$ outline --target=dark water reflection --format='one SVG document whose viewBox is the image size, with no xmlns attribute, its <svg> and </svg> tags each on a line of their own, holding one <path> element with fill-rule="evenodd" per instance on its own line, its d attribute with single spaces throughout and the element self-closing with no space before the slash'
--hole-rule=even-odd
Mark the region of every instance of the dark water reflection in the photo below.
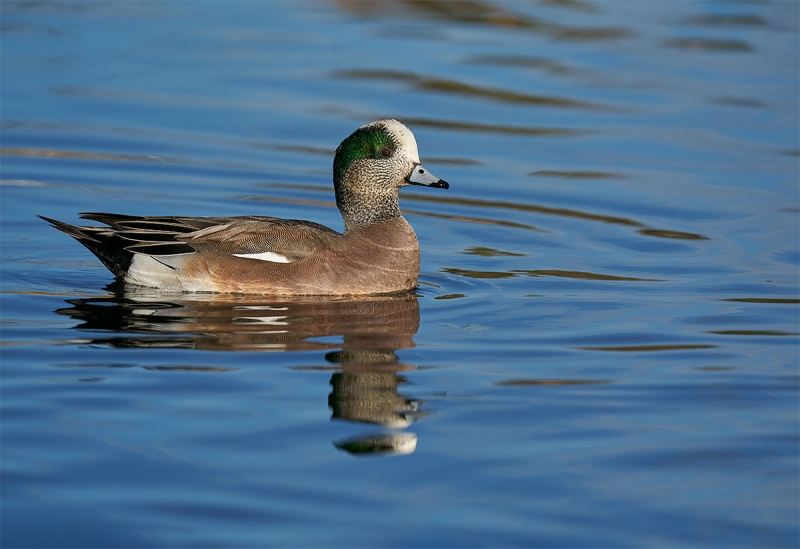
<svg viewBox="0 0 800 549">
<path fill-rule="evenodd" d="M 220 351 L 253 351 L 262 350 L 291 351 L 341 348 L 343 352 L 396 350 L 414 347 L 413 336 L 419 328 L 419 305 L 415 295 L 331 299 L 327 298 L 269 299 L 246 296 L 204 294 L 165 295 L 151 289 L 131 287 L 120 288 L 115 285 L 112 296 L 70 300 L 71 307 L 57 309 L 57 313 L 80 321 L 75 330 L 113 332 L 114 337 L 94 336 L 87 342 L 124 348 L 186 348 Z M 358 356 L 345 353 L 332 360 L 338 363 L 358 362 Z"/>
<path fill-rule="evenodd" d="M 401 395 L 398 390 L 407 380 L 397 372 L 414 370 L 415 366 L 400 362 L 396 351 L 414 347 L 413 337 L 419 329 L 419 304 L 416 294 L 406 293 L 397 295 L 350 298 L 317 298 L 271 299 L 248 296 L 204 295 L 163 295 L 154 290 L 114 284 L 109 296 L 68 300 L 70 306 L 54 311 L 80 322 L 72 328 L 86 334 L 72 343 L 136 349 L 194 349 L 208 351 L 310 351 L 332 349 L 324 355 L 333 372 L 330 382 L 332 389 L 328 402 L 333 418 L 394 429 L 405 429 L 425 413 L 420 407 L 422 401 Z M 415 451 L 417 436 L 409 432 L 383 431 L 378 433 L 371 432 L 334 443 L 337 448 L 356 455 L 408 454 Z M 235 367 L 182 365 L 147 366 L 160 371 L 231 372 Z"/>
</svg>

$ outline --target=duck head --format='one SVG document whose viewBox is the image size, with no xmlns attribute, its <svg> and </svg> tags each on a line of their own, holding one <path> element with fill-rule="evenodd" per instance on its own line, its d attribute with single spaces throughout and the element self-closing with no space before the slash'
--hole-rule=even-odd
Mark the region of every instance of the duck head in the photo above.
<svg viewBox="0 0 800 549">
<path fill-rule="evenodd" d="M 421 165 L 416 141 L 412 132 L 404 124 L 392 119 L 385 119 L 372 122 L 357 129 L 340 144 L 334 157 L 333 172 L 336 201 L 344 220 L 346 231 L 373 223 L 384 221 L 400 216 L 398 191 L 406 185 L 418 185 L 447 189 L 449 184 L 431 173 Z"/>
</svg>

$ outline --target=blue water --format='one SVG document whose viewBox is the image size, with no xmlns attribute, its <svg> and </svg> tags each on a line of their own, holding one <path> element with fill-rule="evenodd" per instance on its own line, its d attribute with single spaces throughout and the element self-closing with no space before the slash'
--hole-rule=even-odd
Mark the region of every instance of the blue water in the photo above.
<svg viewBox="0 0 800 549">
<path fill-rule="evenodd" d="M 0 545 L 7 547 L 797 547 L 800 543 L 800 405 L 798 389 L 800 306 L 800 4 L 794 1 L 742 2 L 435 1 L 408 2 L 16 2 L 0 3 L 0 214 L 0 407 Z M 414 295 L 360 300 L 158 295 L 156 291 L 121 287 L 87 250 L 35 217 L 36 213 L 74 223 L 79 212 L 105 211 L 143 215 L 265 215 L 312 220 L 342 230 L 330 183 L 335 146 L 357 126 L 393 116 L 415 131 L 424 166 L 451 183 L 451 190 L 403 189 L 401 205 L 423 248 L 420 286 Z"/>
</svg>

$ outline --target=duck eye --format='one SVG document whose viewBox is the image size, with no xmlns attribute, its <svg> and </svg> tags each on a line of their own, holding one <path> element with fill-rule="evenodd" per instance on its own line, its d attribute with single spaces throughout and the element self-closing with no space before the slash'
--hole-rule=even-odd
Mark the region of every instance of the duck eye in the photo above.
<svg viewBox="0 0 800 549">
<path fill-rule="evenodd" d="M 380 150 L 380 155 L 385 158 L 387 158 L 391 156 L 393 152 L 391 148 L 385 147 Z"/>
</svg>

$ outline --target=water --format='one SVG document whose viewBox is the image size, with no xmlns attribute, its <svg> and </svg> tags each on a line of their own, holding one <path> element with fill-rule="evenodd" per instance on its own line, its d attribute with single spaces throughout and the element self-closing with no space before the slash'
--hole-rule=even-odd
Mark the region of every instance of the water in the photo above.
<svg viewBox="0 0 800 549">
<path fill-rule="evenodd" d="M 799 291 L 798 3 L 794 2 L 562 2 L 2 2 L 2 43 L 2 539 L 3 547 L 438 547 L 519 546 L 797 547 L 800 542 L 798 379 Z M 341 230 L 329 180 L 333 150 L 355 127 L 380 117 L 396 117 L 413 128 L 425 166 L 452 184 L 451 190 L 404 189 L 401 204 L 421 240 L 421 284 L 414 296 L 345 300 L 186 296 L 182 299 L 112 285 L 109 273 L 81 246 L 34 217 L 37 213 L 74 223 L 80 211 L 103 211 L 147 215 L 264 215 L 310 219 Z"/>
</svg>

